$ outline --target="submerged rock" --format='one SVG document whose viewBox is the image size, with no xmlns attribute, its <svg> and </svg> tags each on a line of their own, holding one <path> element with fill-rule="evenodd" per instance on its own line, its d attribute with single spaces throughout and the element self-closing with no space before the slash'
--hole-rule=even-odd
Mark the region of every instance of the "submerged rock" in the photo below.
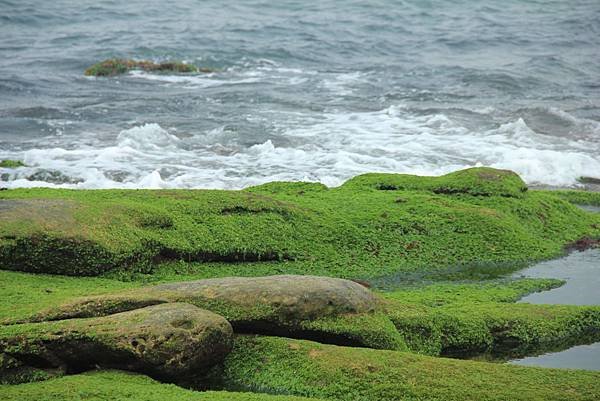
<svg viewBox="0 0 600 401">
<path fill-rule="evenodd" d="M 0 354 L 5 354 L 25 365 L 40 369 L 60 370 L 64 373 L 75 373 L 96 367 L 121 369 L 139 372 L 168 381 L 181 380 L 191 375 L 201 374 L 222 361 L 232 348 L 233 334 L 231 326 L 223 317 L 188 304 L 170 303 L 143 308 L 99 318 L 70 320 L 32 324 L 4 326 L 0 327 Z"/>
<path fill-rule="evenodd" d="M 597 177 L 583 176 L 578 179 L 578 180 L 580 183 L 587 184 L 591 184 L 600 185 L 600 178 Z"/>
<path fill-rule="evenodd" d="M 25 178 L 29 181 L 41 181 L 56 184 L 76 184 L 81 183 L 85 180 L 77 177 L 72 177 L 67 175 L 60 171 L 51 169 L 41 169 Z"/>
<path fill-rule="evenodd" d="M 194 65 L 176 61 L 157 63 L 146 60 L 139 61 L 127 59 L 108 59 L 91 66 L 84 71 L 85 76 L 113 76 L 123 74 L 131 70 L 139 70 L 157 72 L 193 73 L 208 73 L 215 71 L 208 68 L 201 68 Z"/>
</svg>

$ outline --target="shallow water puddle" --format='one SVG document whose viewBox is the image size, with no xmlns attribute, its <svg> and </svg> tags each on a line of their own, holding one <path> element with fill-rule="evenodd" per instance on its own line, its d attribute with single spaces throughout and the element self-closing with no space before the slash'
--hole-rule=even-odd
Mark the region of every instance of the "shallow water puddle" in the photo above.
<svg viewBox="0 0 600 401">
<path fill-rule="evenodd" d="M 527 366 L 538 366 L 556 368 L 571 368 L 591 370 L 600 370 L 600 342 L 595 344 L 576 346 L 564 351 L 545 354 L 533 357 L 528 357 L 511 361 L 509 363 Z"/>
<path fill-rule="evenodd" d="M 543 262 L 517 272 L 513 274 L 514 277 L 555 278 L 566 280 L 564 286 L 547 291 L 531 294 L 523 298 L 519 302 L 539 304 L 560 304 L 583 305 L 600 305 L 600 249 L 593 249 L 581 252 L 575 252 L 563 258 Z"/>
<path fill-rule="evenodd" d="M 557 278 L 566 280 L 566 284 L 558 288 L 552 290 L 531 294 L 523 298 L 518 302 L 540 304 L 600 305 L 600 248 L 581 252 L 575 252 L 561 259 L 543 262 L 512 274 L 516 277 Z M 560 352 L 555 352 L 533 357 L 514 360 L 509 362 L 516 364 L 560 368 L 574 368 L 594 370 L 600 370 L 600 342 L 595 344 L 576 346 Z"/>
</svg>

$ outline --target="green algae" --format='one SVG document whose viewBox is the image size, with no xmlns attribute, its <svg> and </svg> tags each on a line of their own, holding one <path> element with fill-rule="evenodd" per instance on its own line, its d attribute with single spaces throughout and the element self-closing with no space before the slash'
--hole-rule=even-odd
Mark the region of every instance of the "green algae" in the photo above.
<svg viewBox="0 0 600 401">
<path fill-rule="evenodd" d="M 0 385 L 0 392 L 4 401 L 77 401 L 81 400 L 92 401 L 118 400 L 141 401 L 171 400 L 186 401 L 307 401 L 308 399 L 299 397 L 220 391 L 192 391 L 170 384 L 163 384 L 147 377 L 142 375 L 117 371 L 98 371 L 88 373 L 69 376 L 48 380 L 44 382 L 15 385 Z"/>
<path fill-rule="evenodd" d="M 446 359 L 437 356 L 502 358 L 520 356 L 597 339 L 600 334 L 600 307 L 515 304 L 523 295 L 560 286 L 557 280 L 496 280 L 489 282 L 442 282 L 420 285 L 418 281 L 492 277 L 528 263 L 561 255 L 567 245 L 585 237 L 600 238 L 600 215 L 580 210 L 571 204 L 595 204 L 597 195 L 579 191 L 528 191 L 516 174 L 494 169 L 470 169 L 440 177 L 373 174 L 360 176 L 335 189 L 312 183 L 270 183 L 240 191 L 171 190 L 113 190 L 83 191 L 27 189 L 0 192 L 0 268 L 33 272 L 0 271 L 0 321 L 11 322 L 26 318 L 84 295 L 104 295 L 108 314 L 147 305 L 146 299 L 137 295 L 127 302 L 110 302 L 113 292 L 132 292 L 143 284 L 225 276 L 257 276 L 286 273 L 312 274 L 378 281 L 392 292 L 380 293 L 382 307 L 374 313 L 328 317 L 298 323 L 297 336 L 319 332 L 322 340 L 343 334 L 343 344 L 397 350 L 385 351 L 332 346 L 280 338 L 239 336 L 234 351 L 213 375 L 214 384 L 230 389 L 346 400 L 572 399 L 595 400 L 599 394 L 597 373 L 528 368 Z M 130 376 L 115 372 L 100 372 L 98 377 L 111 377 L 113 389 L 94 381 L 94 375 L 76 375 L 22 386 L 2 386 L 2 393 L 24 400 L 48 390 L 58 391 L 72 383 L 97 398 L 121 397 L 120 388 L 135 399 L 150 399 L 147 391 L 128 380 Z M 220 397 L 222 393 L 181 393 L 182 389 L 151 382 L 143 376 L 131 376 L 167 397 Z M 231 319 L 268 314 L 270 310 L 241 309 L 217 302 L 202 305 Z M 47 372 L 14 368 L 15 380 L 48 379 Z M 57 392 L 65 399 L 80 397 L 80 392 Z M 27 326 L 5 326 L 3 330 L 35 330 Z M 268 395 L 242 394 L 259 401 Z"/>
<path fill-rule="evenodd" d="M 581 205 L 600 206 L 600 192 L 583 191 L 569 190 L 558 190 L 553 192 L 555 195 L 568 201 L 574 204 Z"/>
<path fill-rule="evenodd" d="M 565 245 L 584 237 L 600 237 L 600 216 L 580 210 L 553 192 L 523 191 L 523 183 L 515 174 L 487 169 L 471 169 L 436 178 L 386 175 L 359 176 L 340 187 L 329 189 L 318 184 L 294 183 L 273 183 L 240 191 L 192 190 L 114 190 L 80 191 L 41 189 L 6 190 L 0 196 L 0 265 L 6 269 L 77 275 L 109 275 L 121 279 L 148 279 L 147 274 L 159 281 L 196 278 L 294 273 L 354 278 L 371 278 L 400 273 L 441 273 L 450 266 L 484 263 L 512 263 L 516 265 L 562 255 Z M 409 188 L 381 190 L 377 183 L 392 179 L 412 182 Z M 45 213 L 49 201 L 54 203 L 55 213 Z M 475 182 L 480 189 L 471 191 L 463 190 Z"/>
<path fill-rule="evenodd" d="M 54 275 L 32 274 L 0 270 L 0 292 L 3 302 L 0 302 L 0 322 L 33 315 L 44 309 L 57 306 L 77 297 L 96 295 L 118 291 L 138 286 L 143 283 L 125 282 L 107 279 L 86 277 L 73 277 Z"/>
<path fill-rule="evenodd" d="M 440 194 L 466 194 L 474 196 L 499 196 L 520 198 L 527 190 L 527 186 L 516 173 L 508 170 L 500 170 L 491 168 L 481 167 L 461 170 L 438 177 L 426 177 L 398 174 L 366 174 L 353 178 L 345 183 L 344 187 L 355 188 L 367 187 L 378 190 L 390 191 L 403 190 L 425 190 Z"/>
<path fill-rule="evenodd" d="M 600 340 L 600 306 L 542 305 L 536 305 L 513 302 L 532 292 L 547 290 L 561 285 L 562 281 L 549 279 L 522 279 L 516 280 L 462 284 L 452 283 L 427 285 L 404 289 L 382 294 L 388 301 L 387 313 L 405 339 L 411 351 L 431 355 L 443 355 L 463 358 L 485 354 L 488 358 L 505 359 L 540 353 L 550 350 L 565 349 L 572 345 L 587 343 Z"/>
<path fill-rule="evenodd" d="M 356 345 L 380 349 L 408 350 L 429 355 L 447 355 L 461 358 L 488 354 L 492 357 L 501 359 L 533 354 L 589 342 L 600 337 L 600 307 L 515 304 L 517 300 L 528 293 L 554 288 L 562 284 L 560 280 L 544 279 L 518 279 L 476 283 L 441 283 L 425 285 L 415 285 L 378 294 L 383 300 L 381 309 L 373 313 L 343 315 L 296 322 L 279 321 L 279 333 L 304 338 L 318 338 L 323 342 Z M 243 332 L 266 333 L 266 328 L 259 323 L 273 315 L 273 310 L 264 306 L 242 307 L 227 302 L 197 298 L 182 298 L 173 293 L 170 301 L 164 296 L 154 296 L 148 289 L 126 290 L 141 283 L 94 278 L 75 278 L 0 271 L 0 293 L 6 301 L 0 308 L 0 321 L 9 322 L 101 316 L 165 302 L 187 302 L 224 316 Z M 90 298 L 88 304 L 75 297 L 94 293 L 106 294 Z M 249 325 L 251 321 L 258 322 L 254 329 Z"/>
<path fill-rule="evenodd" d="M 430 400 L 460 401 L 471 400 L 595 400 L 600 394 L 600 372 L 531 368 L 491 363 L 437 358 L 403 352 L 375 350 L 325 345 L 307 341 L 270 337 L 255 337 L 237 336 L 233 352 L 226 358 L 224 366 L 219 375 L 221 386 L 227 389 L 237 389 L 340 400 L 417 400 L 421 401 Z"/>
<path fill-rule="evenodd" d="M 19 160 L 17 160 L 3 159 L 5 160 L 0 160 L 0 168 L 14 168 L 25 167 L 28 166 Z"/>
</svg>

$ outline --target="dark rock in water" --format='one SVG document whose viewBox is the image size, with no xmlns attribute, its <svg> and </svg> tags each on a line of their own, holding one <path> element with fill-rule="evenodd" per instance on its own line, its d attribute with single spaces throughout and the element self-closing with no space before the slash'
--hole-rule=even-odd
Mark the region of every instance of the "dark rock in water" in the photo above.
<svg viewBox="0 0 600 401">
<path fill-rule="evenodd" d="M 123 74 L 131 70 L 139 70 L 157 72 L 192 73 L 208 73 L 215 71 L 208 68 L 201 68 L 194 65 L 181 62 L 169 62 L 157 63 L 145 60 L 139 61 L 127 59 L 108 59 L 93 65 L 84 71 L 85 75 L 90 76 L 113 76 Z"/>
<path fill-rule="evenodd" d="M 600 178 L 595 177 L 583 176 L 579 178 L 578 181 L 584 184 L 589 184 L 600 185 Z"/>
<path fill-rule="evenodd" d="M 323 342 L 379 348 L 404 349 L 404 344 L 390 320 L 379 312 L 380 300 L 365 287 L 353 281 L 327 277 L 283 275 L 251 278 L 233 277 L 166 284 L 114 294 L 84 298 L 34 316 L 27 321 L 38 321 L 97 316 L 105 315 L 167 302 L 186 302 L 222 315 L 230 321 L 236 332 L 257 333 L 312 339 Z"/>
<path fill-rule="evenodd" d="M 31 175 L 27 177 L 27 180 L 32 181 L 40 181 L 52 183 L 57 184 L 75 184 L 83 182 L 83 179 L 75 177 L 71 177 L 57 170 L 42 169 L 37 171 Z"/>
<path fill-rule="evenodd" d="M 33 368 L 48 370 L 58 369 L 66 373 L 75 373 L 99 366 L 103 368 L 116 368 L 144 373 L 162 380 L 177 381 L 193 375 L 201 374 L 222 361 L 232 348 L 233 334 L 231 326 L 223 317 L 188 304 L 169 303 L 98 318 L 61 321 L 0 327 L 0 353 Z M 0 372 L 1 376 L 8 372 Z"/>
</svg>

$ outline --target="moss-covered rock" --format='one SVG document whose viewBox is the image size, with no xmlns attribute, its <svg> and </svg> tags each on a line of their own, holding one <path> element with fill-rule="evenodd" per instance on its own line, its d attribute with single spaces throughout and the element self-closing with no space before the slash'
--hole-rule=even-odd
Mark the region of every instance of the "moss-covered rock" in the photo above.
<svg viewBox="0 0 600 401">
<path fill-rule="evenodd" d="M 353 348 L 319 344 L 313 342 L 272 337 L 255 337 L 237 336 L 233 352 L 226 358 L 223 369 L 215 373 L 215 379 L 225 388 L 315 397 L 337 400 L 369 401 L 373 400 L 386 401 L 441 401 L 478 401 L 573 400 L 596 400 L 600 394 L 600 372 L 522 367 L 502 364 L 437 358 L 401 352 Z"/>
<path fill-rule="evenodd" d="M 18 189 L 0 192 L 0 264 L 3 268 L 30 272 L 94 276 L 111 273 L 120 278 L 138 279 L 140 274 L 151 274 L 155 281 L 230 276 L 255 276 L 288 273 L 363 279 L 399 274 L 428 275 L 446 274 L 447 268 L 458 269 L 458 276 L 468 266 L 516 265 L 560 255 L 566 245 L 583 237 L 600 237 L 600 215 L 583 211 L 561 199 L 561 194 L 537 191 L 521 192 L 520 179 L 513 174 L 489 169 L 471 169 L 438 178 L 390 175 L 374 175 L 357 177 L 341 187 L 328 189 L 318 184 L 294 183 L 273 183 L 241 191 L 177 190 L 112 190 L 82 191 L 39 189 Z M 395 190 L 377 190 L 377 186 L 388 180 L 412 183 Z M 44 205 L 52 204 L 56 212 L 45 214 Z"/>
<path fill-rule="evenodd" d="M 463 194 L 475 196 L 483 196 L 522 197 L 527 190 L 527 186 L 517 174 L 508 170 L 502 170 L 480 167 L 461 170 L 438 177 L 422 177 L 410 175 L 392 174 L 366 174 L 358 176 L 348 181 L 344 186 L 351 187 L 366 187 L 386 191 L 409 190 L 418 190 L 429 191 L 439 194 Z"/>
<path fill-rule="evenodd" d="M 26 166 L 22 161 L 18 160 L 3 159 L 5 160 L 0 160 L 0 168 L 13 168 L 26 167 Z"/>
<path fill-rule="evenodd" d="M 140 372 L 169 381 L 177 381 L 206 371 L 214 365 L 220 363 L 232 347 L 232 327 L 223 317 L 188 304 L 171 303 L 143 308 L 104 317 L 17 325 L 0 326 L 0 352 L 26 366 L 43 369 L 58 370 L 64 373 L 75 373 L 97 367 L 116 368 Z M 0 375 L 13 375 L 9 365 Z"/>
<path fill-rule="evenodd" d="M 156 63 L 151 61 L 145 60 L 117 59 L 108 59 L 91 66 L 84 71 L 85 75 L 90 76 L 99 76 L 108 77 L 123 74 L 131 70 L 139 70 L 155 72 L 188 73 L 196 73 L 200 72 L 204 73 L 213 72 L 214 70 L 206 68 L 200 68 L 194 65 L 176 61 Z"/>
<path fill-rule="evenodd" d="M 562 190 L 558 191 L 553 191 L 553 194 L 570 202 L 574 204 L 581 205 L 600 206 L 600 192 L 583 191 L 571 190 Z"/>
<path fill-rule="evenodd" d="M 573 345 L 584 344 L 600 340 L 600 306 L 542 305 L 536 305 L 514 302 L 528 293 L 554 288 L 562 284 L 559 280 L 537 279 L 518 280 L 460 284 L 452 283 L 434 284 L 398 290 L 381 295 L 387 299 L 386 312 L 406 341 L 411 351 L 432 355 L 444 355 L 464 358 L 483 354 L 496 359 L 506 359 L 568 348 Z"/>
<path fill-rule="evenodd" d="M 263 333 L 313 339 L 323 342 L 390 349 L 406 349 L 404 342 L 389 318 L 380 312 L 379 299 L 366 288 L 352 281 L 325 277 L 283 275 L 252 278 L 234 277 L 165 284 L 137 289 L 115 294 L 84 298 L 40 313 L 23 321 L 42 321 L 103 316 L 156 304 L 172 302 L 185 302 L 217 313 L 227 318 L 237 332 L 250 333 Z"/>
</svg>

